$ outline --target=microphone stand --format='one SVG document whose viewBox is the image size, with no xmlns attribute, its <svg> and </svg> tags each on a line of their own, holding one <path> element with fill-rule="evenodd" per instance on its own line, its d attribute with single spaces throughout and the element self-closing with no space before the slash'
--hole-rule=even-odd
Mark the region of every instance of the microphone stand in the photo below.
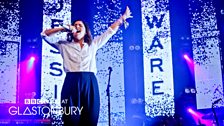
<svg viewBox="0 0 224 126">
<path fill-rule="evenodd" d="M 107 92 L 108 100 L 108 115 L 109 125 L 107 126 L 111 126 L 111 122 L 110 109 L 110 89 L 111 85 L 110 84 L 110 80 L 112 69 L 112 67 L 108 67 L 109 73 L 108 83 L 106 91 Z"/>
<path fill-rule="evenodd" d="M 219 126 L 218 118 L 217 117 L 216 112 L 214 108 L 214 102 L 212 105 L 212 109 L 214 116 L 217 126 Z"/>
</svg>

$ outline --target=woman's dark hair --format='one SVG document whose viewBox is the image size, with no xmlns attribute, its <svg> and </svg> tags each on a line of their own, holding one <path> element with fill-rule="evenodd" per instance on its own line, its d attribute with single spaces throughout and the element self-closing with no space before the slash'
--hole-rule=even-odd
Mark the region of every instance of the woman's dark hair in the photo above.
<svg viewBox="0 0 224 126">
<path fill-rule="evenodd" d="M 84 42 L 85 42 L 89 45 L 91 45 L 92 41 L 92 37 L 90 29 L 86 22 L 85 22 L 81 20 L 74 20 L 76 21 L 72 22 L 72 25 L 76 24 L 74 23 L 78 21 L 82 21 L 86 30 L 86 33 L 84 37 Z M 67 36 L 67 41 L 71 42 L 74 38 L 73 35 L 73 33 L 68 33 Z"/>
</svg>

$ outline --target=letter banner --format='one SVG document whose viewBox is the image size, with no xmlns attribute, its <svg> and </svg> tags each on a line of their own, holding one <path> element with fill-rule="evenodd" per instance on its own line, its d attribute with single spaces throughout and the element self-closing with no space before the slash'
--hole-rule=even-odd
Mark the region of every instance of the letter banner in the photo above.
<svg viewBox="0 0 224 126">
<path fill-rule="evenodd" d="M 43 99 L 47 99 L 51 105 L 61 106 L 60 105 L 60 95 L 65 75 L 63 71 L 63 63 L 62 58 L 57 49 L 51 47 L 48 43 L 43 40 L 42 49 L 42 57 L 41 84 L 41 98 Z M 70 24 L 71 20 L 71 0 L 61 1 L 55 2 L 57 1 L 48 0 L 44 0 L 43 15 L 43 30 L 44 30 L 60 26 L 57 24 L 61 23 L 66 24 Z M 60 37 L 65 36 L 66 33 L 58 33 L 60 34 L 55 34 L 55 36 L 52 41 L 57 41 Z"/>
<path fill-rule="evenodd" d="M 143 40 L 143 49 L 144 71 L 144 79 L 145 101 L 145 111 L 147 116 L 156 117 L 154 116 L 174 115 L 174 92 L 173 77 L 172 54 L 171 45 L 170 24 L 170 20 L 168 6 L 169 5 L 168 1 L 160 1 L 159 3 L 153 0 L 141 0 L 142 8 L 142 18 Z M 158 3 L 161 6 L 157 6 Z"/>
</svg>

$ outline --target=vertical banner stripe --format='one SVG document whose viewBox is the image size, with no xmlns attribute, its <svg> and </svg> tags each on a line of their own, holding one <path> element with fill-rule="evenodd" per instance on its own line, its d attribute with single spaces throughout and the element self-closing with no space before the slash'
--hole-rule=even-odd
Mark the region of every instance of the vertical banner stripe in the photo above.
<svg viewBox="0 0 224 126">
<path fill-rule="evenodd" d="M 62 58 L 58 51 L 49 45 L 44 41 L 43 40 L 42 51 L 42 56 L 41 85 L 41 97 L 43 101 L 47 100 L 51 105 L 51 107 L 55 107 L 60 106 L 61 89 L 64 81 L 65 74 L 63 70 L 63 63 Z M 56 0 L 44 0 L 43 19 L 43 30 L 55 27 L 58 27 L 58 23 L 69 24 L 70 24 L 71 20 L 71 0 L 65 0 L 67 1 L 60 0 L 54 1 Z M 55 39 L 57 39 L 63 36 L 67 33 L 58 33 L 60 34 L 56 34 Z M 59 115 L 55 114 L 56 115 L 51 115 L 53 116 L 53 120 L 57 120 Z"/>
<path fill-rule="evenodd" d="M 198 109 L 211 108 L 213 102 L 218 99 L 223 97 L 223 87 L 221 67 L 221 61 L 219 43 L 220 43 L 219 34 L 220 34 L 217 27 L 217 21 L 215 11 L 215 9 L 213 5 L 213 0 L 206 1 L 206 2 L 202 0 L 190 0 L 191 27 L 192 40 L 193 50 L 193 54 L 195 69 L 195 85 L 197 92 L 196 96 L 197 106 Z"/>
<path fill-rule="evenodd" d="M 0 92 L 0 103 L 16 103 L 18 99 L 19 92 L 18 91 L 19 82 L 18 80 L 19 74 L 18 70 L 19 66 L 19 60 L 21 42 L 21 36 L 19 32 L 20 31 L 19 27 L 20 23 L 20 10 L 19 5 L 20 1 L 19 0 L 15 0 L 13 1 L 0 1 L 0 23 L 1 21 L 0 30 L 0 85 L 1 83 Z"/>
<path fill-rule="evenodd" d="M 97 76 L 99 84 L 99 88 L 101 100 L 100 113 L 98 126 L 108 126 L 108 99 L 106 90 L 107 88 L 109 73 L 108 67 L 111 67 L 113 71 L 112 71 L 111 75 L 110 84 L 111 84 L 110 91 L 110 98 L 111 108 L 110 106 L 111 114 L 110 112 L 111 118 L 111 126 L 114 126 L 125 125 L 125 109 L 124 78 L 123 55 L 123 41 L 122 43 L 123 38 L 121 33 L 122 33 L 121 29 L 119 29 L 117 33 L 106 43 L 106 45 L 101 48 L 97 51 L 97 65 L 98 71 Z M 113 0 L 103 1 L 95 0 L 93 8 L 94 10 L 93 24 L 93 28 L 94 32 L 93 33 L 94 37 L 101 34 L 102 33 L 115 21 L 120 17 L 121 11 L 121 1 L 119 0 Z"/>
<path fill-rule="evenodd" d="M 143 49 L 144 71 L 144 76 L 145 98 L 146 103 L 145 108 L 146 115 L 152 117 L 157 116 L 161 116 L 165 115 L 174 114 L 174 91 L 173 78 L 172 55 L 171 45 L 170 24 L 170 20 L 168 6 L 169 4 L 167 0 L 162 0 L 158 1 L 152 0 L 142 0 L 141 2 L 142 6 L 141 11 L 142 9 L 142 18 L 143 40 Z"/>
</svg>

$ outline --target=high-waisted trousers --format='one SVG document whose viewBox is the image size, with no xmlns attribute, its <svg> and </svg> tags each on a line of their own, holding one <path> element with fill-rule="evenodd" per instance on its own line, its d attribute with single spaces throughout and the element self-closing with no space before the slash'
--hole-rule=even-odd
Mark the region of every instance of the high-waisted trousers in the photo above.
<svg viewBox="0 0 224 126">
<path fill-rule="evenodd" d="M 64 126 L 97 126 L 98 118 L 99 118 L 100 100 L 98 84 L 95 74 L 92 72 L 67 72 L 66 75 L 62 89 L 61 94 L 61 108 L 65 108 L 62 117 L 63 123 L 64 121 Z"/>
</svg>

